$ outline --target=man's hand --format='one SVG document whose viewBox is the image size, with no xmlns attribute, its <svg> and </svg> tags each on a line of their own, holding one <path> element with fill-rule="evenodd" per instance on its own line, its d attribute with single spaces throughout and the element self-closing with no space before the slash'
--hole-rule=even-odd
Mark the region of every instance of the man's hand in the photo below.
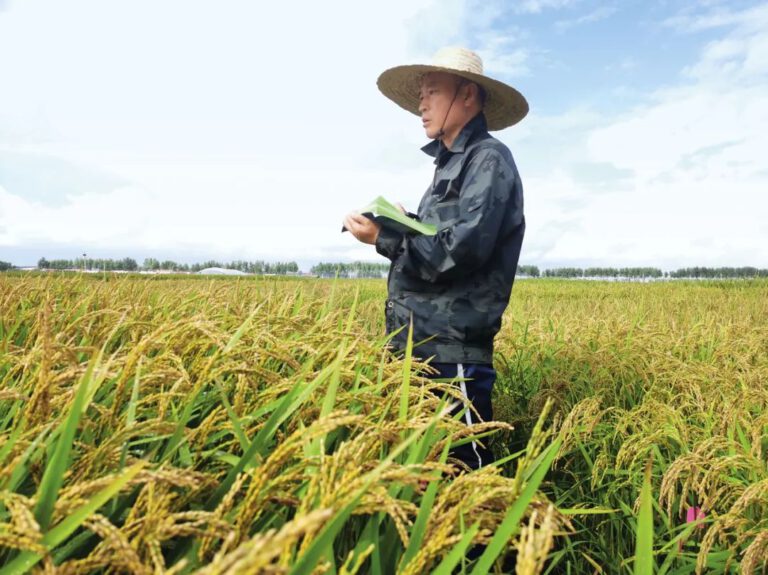
<svg viewBox="0 0 768 575">
<path fill-rule="evenodd" d="M 344 225 L 353 235 L 357 239 L 361 242 L 372 245 L 376 243 L 381 226 L 372 220 L 358 213 L 354 212 L 347 215 L 344 220 Z"/>
</svg>

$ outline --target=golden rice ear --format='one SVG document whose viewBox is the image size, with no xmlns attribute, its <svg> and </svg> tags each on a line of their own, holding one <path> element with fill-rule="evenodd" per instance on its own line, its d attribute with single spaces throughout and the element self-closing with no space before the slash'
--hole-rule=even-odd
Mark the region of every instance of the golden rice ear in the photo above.
<svg viewBox="0 0 768 575">
<path fill-rule="evenodd" d="M 491 541 L 511 502 L 519 501 L 527 479 L 504 476 L 499 466 L 453 478 L 457 467 L 446 460 L 453 441 L 471 432 L 486 438 L 492 429 L 509 429 L 509 424 L 488 422 L 470 429 L 440 411 L 447 399 L 433 392 L 451 387 L 423 377 L 430 367 L 412 357 L 412 364 L 385 351 L 378 302 L 385 286 L 380 280 L 354 282 L 253 278 L 224 279 L 120 277 L 104 283 L 100 278 L 46 275 L 0 280 L 0 376 L 0 572 L 21 575 L 39 566 L 64 572 L 203 573 L 320 572 L 333 562 L 339 575 L 355 575 L 375 560 L 380 573 L 396 572 L 400 562 L 414 574 L 426 573 L 453 554 L 462 540 L 466 545 Z M 50 461 L 59 461 L 47 528 L 36 516 L 36 490 Z M 542 493 L 532 487 L 519 505 L 527 517 L 548 503 Z M 46 418 L 27 416 L 26 407 L 40 388 L 47 390 Z M 51 458 L 63 436 L 72 447 L 70 458 Z M 462 521 L 479 526 L 468 536 Z M 499 553 L 512 552 L 511 537 Z"/>
</svg>

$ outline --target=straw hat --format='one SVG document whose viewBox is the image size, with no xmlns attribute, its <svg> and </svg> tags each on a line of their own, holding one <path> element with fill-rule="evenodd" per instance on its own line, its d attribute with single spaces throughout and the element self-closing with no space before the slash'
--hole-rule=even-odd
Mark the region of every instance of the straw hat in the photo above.
<svg viewBox="0 0 768 575">
<path fill-rule="evenodd" d="M 484 75 L 482 60 L 475 52 L 464 48 L 450 47 L 442 49 L 435 54 L 431 65 L 404 65 L 388 69 L 381 74 L 377 81 L 378 88 L 387 97 L 406 110 L 420 117 L 419 98 L 420 82 L 423 75 L 432 72 L 446 72 L 460 76 L 478 84 L 485 90 L 486 96 L 484 111 L 489 131 L 500 130 L 515 124 L 524 118 L 529 108 L 526 100 L 521 93 L 507 84 Z"/>
</svg>

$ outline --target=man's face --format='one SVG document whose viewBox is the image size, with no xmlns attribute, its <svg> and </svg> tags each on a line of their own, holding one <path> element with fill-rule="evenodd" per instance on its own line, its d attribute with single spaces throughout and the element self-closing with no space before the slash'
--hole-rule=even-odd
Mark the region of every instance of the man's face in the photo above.
<svg viewBox="0 0 768 575">
<path fill-rule="evenodd" d="M 451 105 L 461 82 L 461 78 L 452 74 L 440 72 L 424 74 L 421 83 L 419 96 L 420 100 L 419 109 L 422 118 L 423 126 L 427 136 L 432 139 L 439 137 L 442 128 L 443 134 L 451 134 L 461 128 L 464 120 L 457 105 L 459 98 Z"/>
</svg>

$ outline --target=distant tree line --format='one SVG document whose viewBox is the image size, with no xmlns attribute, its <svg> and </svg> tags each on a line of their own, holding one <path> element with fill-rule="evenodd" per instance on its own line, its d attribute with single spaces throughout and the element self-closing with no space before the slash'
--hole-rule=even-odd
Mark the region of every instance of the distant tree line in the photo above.
<svg viewBox="0 0 768 575">
<path fill-rule="evenodd" d="M 768 277 L 768 269 L 761 269 L 753 267 L 722 267 L 718 268 L 696 267 L 690 268 L 682 268 L 669 273 L 669 276 L 675 278 L 710 278 L 714 279 L 721 278 L 745 278 Z"/>
<path fill-rule="evenodd" d="M 161 261 L 155 258 L 145 258 L 142 265 L 142 269 L 148 271 L 190 271 L 190 266 L 187 264 L 180 264 L 171 260 L 167 260 Z"/>
<path fill-rule="evenodd" d="M 252 274 L 275 274 L 280 275 L 298 273 L 299 269 L 297 262 L 275 262 L 235 260 L 227 263 L 214 260 L 191 264 L 179 263 L 169 260 L 161 261 L 155 258 L 146 258 L 141 266 L 133 258 L 113 259 L 92 258 L 58 259 L 49 260 L 43 257 L 38 262 L 38 269 L 60 270 L 149 271 L 195 272 L 212 267 L 236 270 Z M 518 275 L 534 278 L 610 278 L 649 279 L 666 277 L 673 278 L 718 279 L 768 277 L 768 269 L 752 267 L 692 267 L 666 272 L 654 267 L 591 267 L 587 268 L 563 267 L 541 270 L 536 265 L 519 265 L 517 271 Z M 311 268 L 311 273 L 321 277 L 364 278 L 380 278 L 386 275 L 389 269 L 389 263 L 357 262 L 349 263 L 319 263 Z M 0 261 L 0 272 L 15 268 L 10 262 Z"/>
<path fill-rule="evenodd" d="M 597 267 L 585 268 L 587 269 L 572 267 L 564 267 L 544 270 L 543 277 L 571 278 L 630 278 L 634 279 L 645 278 L 659 278 L 665 275 L 659 268 L 645 267 L 629 267 L 625 268 Z"/>
<path fill-rule="evenodd" d="M 519 265 L 517 268 L 517 275 L 519 275 L 536 278 L 540 277 L 540 271 L 538 267 L 534 265 Z"/>
<path fill-rule="evenodd" d="M 253 261 L 237 260 L 226 263 L 213 260 L 192 264 L 181 264 L 168 260 L 161 262 L 154 258 L 145 258 L 142 269 L 150 271 L 160 271 L 165 270 L 170 271 L 193 272 L 197 272 L 204 269 L 212 267 L 236 270 L 246 273 L 257 274 L 276 274 L 280 275 L 299 272 L 299 268 L 297 262 L 266 262 L 261 260 Z"/>
<path fill-rule="evenodd" d="M 543 277 L 566 278 L 625 278 L 636 279 L 669 277 L 674 278 L 695 278 L 718 279 L 768 277 L 768 269 L 761 269 L 753 267 L 724 267 L 714 268 L 704 267 L 682 268 L 674 271 L 664 272 L 658 268 L 648 267 L 629 267 L 625 268 L 599 267 L 584 268 L 566 267 L 543 270 Z"/>
<path fill-rule="evenodd" d="M 186 264 L 179 263 L 169 260 L 161 261 L 154 258 L 146 258 L 141 266 L 132 258 L 114 259 L 90 258 L 62 259 L 49 260 L 42 257 L 38 262 L 38 269 L 61 270 L 131 271 L 158 271 L 197 272 L 203 269 L 214 267 L 237 270 L 247 273 L 258 274 L 278 274 L 299 273 L 299 268 L 297 262 L 278 262 L 248 261 L 240 260 L 227 263 L 211 260 L 202 263 Z"/>
<path fill-rule="evenodd" d="M 659 278 L 665 276 L 661 269 L 650 267 L 633 267 L 625 268 L 597 267 L 592 267 L 584 269 L 584 277 L 611 277 L 616 278 L 620 277 L 629 278 Z"/>
<path fill-rule="evenodd" d="M 517 269 L 517 275 L 532 278 L 615 278 L 638 279 L 654 279 L 666 277 L 673 278 L 737 278 L 768 277 L 768 270 L 751 267 L 745 267 L 735 268 L 731 267 L 711 268 L 702 267 L 684 268 L 675 271 L 665 272 L 658 268 L 652 267 L 591 267 L 587 268 L 571 267 L 563 267 L 541 270 L 536 265 L 520 265 Z M 321 263 L 311 267 L 311 273 L 323 277 L 382 277 L 389 270 L 389 264 L 356 262 L 352 263 Z"/>
<path fill-rule="evenodd" d="M 312 267 L 310 272 L 316 276 L 330 278 L 337 277 L 348 278 L 379 278 L 384 276 L 389 272 L 390 264 L 386 263 L 380 263 L 362 262 L 361 261 L 350 263 L 320 263 Z M 518 273 L 524 275 L 531 277 L 540 277 L 539 267 L 532 265 L 528 266 L 518 266 Z"/>
<path fill-rule="evenodd" d="M 40 269 L 57 270 L 84 270 L 125 271 L 137 271 L 139 268 L 138 263 L 132 258 L 114 259 L 92 258 L 58 259 L 49 260 L 44 257 L 38 261 L 37 267 Z"/>
<path fill-rule="evenodd" d="M 14 267 L 10 262 L 0 261 L 0 272 L 8 270 L 15 268 Z"/>
<path fill-rule="evenodd" d="M 348 278 L 352 277 L 361 278 L 381 278 L 387 274 L 391 264 L 381 263 L 362 262 L 361 261 L 350 263 L 319 263 L 311 268 L 310 273 L 322 277 L 337 277 Z"/>
</svg>

